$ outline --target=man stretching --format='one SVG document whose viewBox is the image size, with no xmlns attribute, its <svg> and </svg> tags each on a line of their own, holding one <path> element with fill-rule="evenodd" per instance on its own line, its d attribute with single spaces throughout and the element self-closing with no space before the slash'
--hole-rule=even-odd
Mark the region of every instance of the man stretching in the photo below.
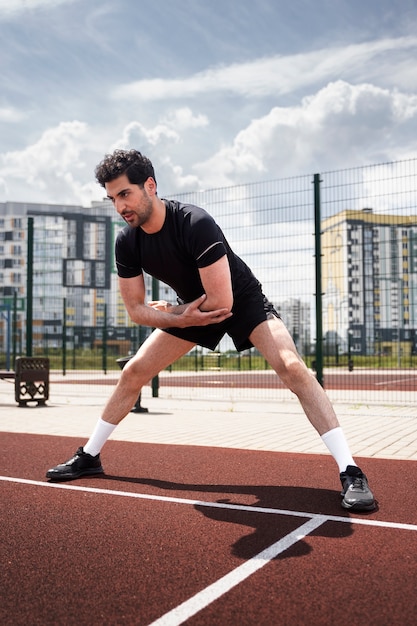
<svg viewBox="0 0 417 626">
<path fill-rule="evenodd" d="M 118 150 L 106 156 L 96 169 L 96 178 L 105 189 L 116 210 L 128 225 L 117 236 L 115 250 L 120 292 L 129 315 L 135 324 L 156 328 L 123 369 L 120 378 L 89 440 L 67 461 L 49 470 L 46 476 L 53 481 L 71 480 L 82 476 L 103 473 L 100 457 L 102 447 L 118 424 L 131 410 L 143 385 L 172 363 L 187 353 L 196 345 L 214 350 L 225 333 L 231 337 L 238 351 L 246 350 L 253 346 L 261 353 L 283 382 L 298 398 L 306 415 L 319 434 L 338 465 L 342 487 L 342 507 L 359 511 L 373 510 L 376 505 L 366 477 L 353 459 L 343 432 L 327 395 L 297 353 L 294 343 L 278 314 L 262 292 L 262 287 L 247 265 L 231 249 L 222 231 L 211 216 L 203 208 L 158 198 L 154 169 L 149 159 L 136 150 Z M 145 302 L 145 289 L 143 271 L 171 286 L 178 295 L 178 305 L 171 305 L 164 301 Z"/>
</svg>

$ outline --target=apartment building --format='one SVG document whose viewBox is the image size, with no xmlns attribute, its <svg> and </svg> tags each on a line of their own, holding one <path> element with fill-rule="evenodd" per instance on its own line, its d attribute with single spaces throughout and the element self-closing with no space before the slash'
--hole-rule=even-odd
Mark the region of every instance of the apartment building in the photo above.
<svg viewBox="0 0 417 626">
<path fill-rule="evenodd" d="M 68 348 L 99 346 L 102 342 L 103 327 L 107 327 L 108 345 L 125 350 L 127 345 L 138 347 L 150 330 L 138 329 L 129 319 L 119 293 L 113 252 L 115 239 L 118 232 L 125 224 L 116 214 L 110 201 L 105 199 L 101 202 L 94 202 L 90 208 L 78 206 L 10 202 L 0 203 L 0 352 L 10 352 L 12 328 L 12 311 L 17 307 L 17 316 L 14 340 L 18 342 L 18 351 L 22 351 L 25 344 L 28 247 L 28 218 L 33 220 L 32 308 L 33 312 L 33 346 L 46 350 L 62 346 L 64 328 Z M 150 276 L 145 276 L 146 299 L 151 300 L 156 295 L 161 298 L 175 303 L 175 295 L 170 288 L 162 284 L 153 284 Z"/>
<path fill-rule="evenodd" d="M 411 216 L 374 213 L 371 208 L 360 210 L 345 210 L 323 221 L 322 228 L 322 242 L 323 328 L 325 333 L 333 333 L 339 343 L 353 353 L 365 355 L 397 355 L 400 364 L 401 359 L 417 352 L 417 216 Z"/>
<path fill-rule="evenodd" d="M 299 353 L 303 356 L 310 354 L 311 350 L 311 309 L 310 304 L 297 298 L 291 298 L 276 305 L 276 307 L 293 338 Z"/>
</svg>

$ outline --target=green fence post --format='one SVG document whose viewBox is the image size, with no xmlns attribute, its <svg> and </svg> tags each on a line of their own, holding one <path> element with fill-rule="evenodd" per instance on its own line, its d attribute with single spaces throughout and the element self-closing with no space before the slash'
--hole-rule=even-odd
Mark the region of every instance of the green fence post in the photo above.
<svg viewBox="0 0 417 626">
<path fill-rule="evenodd" d="M 102 367 L 104 374 L 107 374 L 107 339 L 108 335 L 107 320 L 107 304 L 104 304 L 104 317 L 102 335 Z"/>
<path fill-rule="evenodd" d="M 66 299 L 64 296 L 63 301 L 63 312 L 62 335 L 62 373 L 64 377 L 66 374 L 66 362 L 67 350 L 66 329 L 67 325 L 66 324 L 66 310 L 67 308 L 66 303 Z"/>
<path fill-rule="evenodd" d="M 28 217 L 27 242 L 27 287 L 26 291 L 27 295 L 26 310 L 26 356 L 31 357 L 33 356 L 33 255 L 34 223 L 34 217 Z"/>
<path fill-rule="evenodd" d="M 159 300 L 159 281 L 153 277 L 152 280 L 152 300 L 156 301 Z M 157 374 L 156 376 L 152 378 L 151 387 L 152 385 L 152 397 L 158 397 L 159 395 L 159 377 Z"/>
<path fill-rule="evenodd" d="M 314 174 L 314 205 L 315 231 L 314 235 L 315 239 L 315 283 L 316 323 L 316 377 L 321 386 L 324 386 L 323 367 L 323 330 L 322 307 L 322 263 L 321 240 L 321 211 L 320 188 L 320 174 Z"/>
<path fill-rule="evenodd" d="M 12 364 L 14 370 L 15 368 L 17 353 L 17 293 L 15 289 L 13 297 L 13 306 L 12 329 Z"/>
</svg>

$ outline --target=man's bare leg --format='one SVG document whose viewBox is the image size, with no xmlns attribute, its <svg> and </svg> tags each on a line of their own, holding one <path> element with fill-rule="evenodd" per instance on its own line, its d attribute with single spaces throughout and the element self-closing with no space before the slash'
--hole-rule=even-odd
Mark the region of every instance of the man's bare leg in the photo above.
<svg viewBox="0 0 417 626">
<path fill-rule="evenodd" d="M 127 415 L 134 404 L 142 387 L 162 370 L 192 349 L 195 344 L 184 340 L 157 329 L 152 333 L 122 370 L 121 376 L 115 389 L 108 401 L 102 414 L 102 420 L 116 425 Z"/>
<path fill-rule="evenodd" d="M 129 412 L 143 385 L 174 361 L 188 352 L 195 344 L 183 340 L 157 329 L 152 334 L 142 345 L 135 356 L 129 361 L 123 369 L 118 383 L 107 403 L 101 418 L 97 422 L 94 430 L 84 447 L 80 447 L 71 459 L 48 470 L 45 476 L 54 481 L 71 480 L 82 476 L 99 474 L 103 473 L 100 458 L 101 449 L 115 428 Z"/>
<path fill-rule="evenodd" d="M 293 341 L 282 321 L 275 317 L 257 326 L 249 338 L 274 369 L 285 385 L 298 397 L 306 415 L 311 423 L 317 431 L 338 465 L 340 473 L 344 471 L 347 467 L 356 465 L 351 454 L 349 447 L 332 405 L 324 390 L 299 356 Z"/>
<path fill-rule="evenodd" d="M 368 485 L 367 478 L 353 460 L 350 450 L 333 408 L 325 392 L 313 375 L 307 368 L 298 355 L 294 343 L 282 321 L 276 317 L 258 325 L 252 333 L 250 338 L 253 344 L 267 360 L 287 387 L 296 394 L 308 418 L 319 434 L 338 465 L 342 487 L 342 507 L 350 510 L 365 511 L 373 511 L 376 507 L 374 496 Z"/>
<path fill-rule="evenodd" d="M 308 418 L 320 435 L 322 435 L 332 429 L 339 427 L 339 423 L 334 410 L 325 392 L 315 377 L 306 366 L 299 356 L 293 341 L 282 321 L 276 317 L 256 326 L 249 339 L 276 372 L 282 381 L 298 398 Z"/>
</svg>

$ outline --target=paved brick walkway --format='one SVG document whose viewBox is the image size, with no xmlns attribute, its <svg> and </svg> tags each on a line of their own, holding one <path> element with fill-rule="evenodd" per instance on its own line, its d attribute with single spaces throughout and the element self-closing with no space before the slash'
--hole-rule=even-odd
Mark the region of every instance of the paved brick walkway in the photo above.
<svg viewBox="0 0 417 626">
<path fill-rule="evenodd" d="M 213 446 L 261 450 L 326 454 L 327 450 L 305 416 L 297 400 L 286 393 L 277 392 L 277 401 L 265 400 L 263 390 L 251 390 L 251 400 L 242 399 L 242 390 L 236 390 L 233 398 L 229 390 L 224 390 L 224 399 L 218 399 L 220 390 L 216 390 L 216 399 L 210 398 L 210 392 L 204 399 L 186 400 L 179 397 L 185 390 L 161 389 L 159 398 L 151 398 L 151 387 L 144 387 L 142 404 L 149 409 L 149 413 L 129 414 L 112 435 L 114 440 L 156 443 Z M 14 401 L 13 385 L 0 381 L 0 431 L 80 437 L 80 445 L 89 436 L 99 416 L 106 398 L 111 392 L 110 385 L 73 384 L 54 382 L 51 386 L 51 396 L 46 407 L 18 408 Z M 355 394 L 350 402 L 338 402 L 334 405 L 354 456 L 417 460 L 417 405 L 402 405 L 381 401 L 374 395 L 371 402 L 366 401 L 366 394 Z M 193 397 L 193 389 L 187 389 L 188 396 Z M 201 398 L 201 389 L 194 395 Z"/>
</svg>

